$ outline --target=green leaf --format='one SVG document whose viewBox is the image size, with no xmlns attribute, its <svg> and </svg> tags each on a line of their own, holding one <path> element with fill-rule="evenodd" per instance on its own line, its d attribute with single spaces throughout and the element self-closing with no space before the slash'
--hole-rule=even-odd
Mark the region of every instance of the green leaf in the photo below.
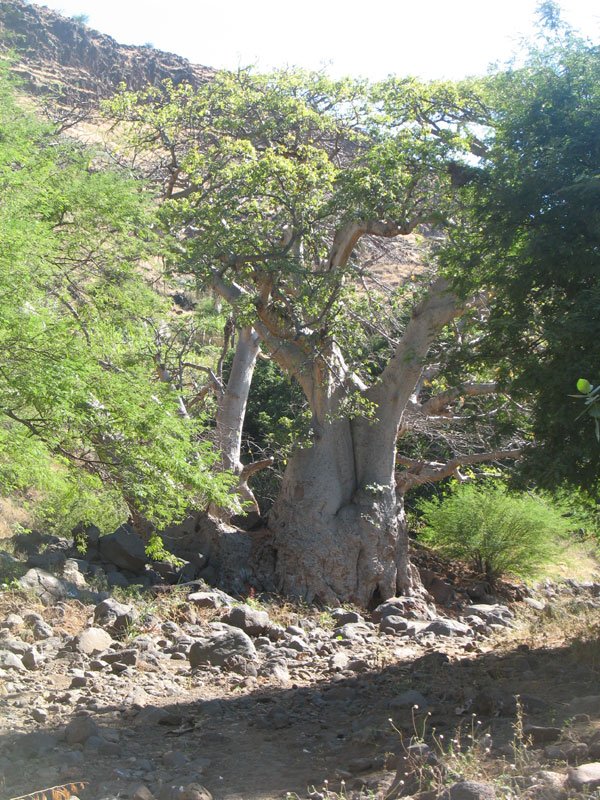
<svg viewBox="0 0 600 800">
<path fill-rule="evenodd" d="M 592 386 L 587 379 L 581 378 L 577 381 L 577 390 L 583 394 L 588 394 L 592 391 L 593 387 Z"/>
</svg>

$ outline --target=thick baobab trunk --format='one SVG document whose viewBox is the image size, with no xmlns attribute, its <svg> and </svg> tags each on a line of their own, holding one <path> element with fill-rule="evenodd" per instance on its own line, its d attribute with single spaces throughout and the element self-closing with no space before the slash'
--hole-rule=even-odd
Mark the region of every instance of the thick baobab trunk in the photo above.
<svg viewBox="0 0 600 800">
<path fill-rule="evenodd" d="M 273 530 L 276 555 L 276 572 L 280 589 L 286 593 L 331 604 L 350 602 L 365 607 L 398 594 L 411 594 L 415 588 L 408 557 L 408 542 L 403 510 L 396 498 L 394 475 L 394 460 L 397 423 L 389 418 L 376 424 L 360 419 L 338 421 L 327 424 L 309 449 L 298 450 L 289 462 L 280 494 L 270 516 L 269 526 Z"/>
<path fill-rule="evenodd" d="M 420 584 L 410 565 L 402 496 L 397 500 L 395 480 L 396 442 L 403 413 L 423 370 L 423 360 L 436 333 L 460 312 L 460 305 L 447 291 L 446 282 L 438 281 L 426 299 L 416 308 L 394 353 L 377 382 L 368 388 L 347 371 L 339 347 L 332 345 L 325 368 L 314 359 L 310 375 L 306 369 L 297 373 L 313 411 L 314 435 L 312 447 L 297 451 L 288 464 L 281 492 L 270 516 L 276 554 L 276 573 L 282 591 L 327 603 L 352 602 L 364 607 L 397 594 L 411 594 L 420 589 Z M 341 403 L 347 390 L 359 393 L 374 409 L 374 418 L 340 416 Z"/>
</svg>

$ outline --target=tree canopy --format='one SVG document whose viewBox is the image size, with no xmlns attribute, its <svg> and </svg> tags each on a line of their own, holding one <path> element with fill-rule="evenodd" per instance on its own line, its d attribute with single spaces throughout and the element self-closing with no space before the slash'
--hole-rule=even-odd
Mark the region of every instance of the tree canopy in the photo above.
<svg viewBox="0 0 600 800">
<path fill-rule="evenodd" d="M 485 286 L 490 288 L 488 329 L 478 349 L 482 362 L 495 369 L 499 380 L 516 401 L 533 401 L 530 444 L 523 460 L 523 475 L 552 490 L 565 481 L 595 490 L 600 474 L 597 446 L 588 419 L 576 419 L 579 410 L 570 399 L 580 378 L 597 375 L 600 352 L 600 49 L 573 36 L 553 14 L 545 20 L 552 27 L 542 48 L 533 51 L 523 66 L 498 73 L 490 81 L 490 115 L 484 151 L 473 179 L 463 190 L 464 214 L 453 231 L 450 244 L 442 254 L 442 262 L 456 276 L 465 294 Z"/>
<path fill-rule="evenodd" d="M 50 457 L 66 480 L 82 481 L 93 492 L 103 486 L 115 487 L 126 503 L 156 521 L 169 522 L 196 501 L 203 502 L 224 494 L 224 488 L 205 466 L 211 461 L 210 445 L 200 442 L 201 424 L 179 416 L 177 396 L 171 386 L 159 381 L 152 358 L 153 330 L 149 322 L 166 312 L 159 299 L 144 280 L 142 266 L 156 252 L 152 208 L 139 186 L 108 169 L 99 155 L 55 132 L 15 104 L 13 88 L 3 72 L 0 87 L 0 300 L 2 311 L 0 318 L 0 471 L 4 492 L 36 484 Z"/>
</svg>

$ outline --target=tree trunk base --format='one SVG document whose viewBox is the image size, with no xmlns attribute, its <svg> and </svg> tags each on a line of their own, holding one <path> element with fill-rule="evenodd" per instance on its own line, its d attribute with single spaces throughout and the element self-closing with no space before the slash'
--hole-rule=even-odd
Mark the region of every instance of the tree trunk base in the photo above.
<svg viewBox="0 0 600 800">
<path fill-rule="evenodd" d="M 275 570 L 278 590 L 287 595 L 301 597 L 308 602 L 319 601 L 328 605 L 351 603 L 364 608 L 370 608 L 393 596 L 418 594 L 420 583 L 409 562 L 407 532 L 403 514 L 398 515 L 396 506 L 384 492 L 377 498 L 365 498 L 366 502 L 356 501 L 341 508 L 335 516 L 322 514 L 315 506 L 303 508 L 301 514 L 296 504 L 293 508 L 280 503 L 271 514 L 270 526 L 274 533 L 273 543 L 276 553 Z"/>
</svg>

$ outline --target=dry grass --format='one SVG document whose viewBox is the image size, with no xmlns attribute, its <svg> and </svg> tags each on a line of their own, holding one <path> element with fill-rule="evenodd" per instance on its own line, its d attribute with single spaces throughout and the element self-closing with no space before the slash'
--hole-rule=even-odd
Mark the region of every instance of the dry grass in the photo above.
<svg viewBox="0 0 600 800">
<path fill-rule="evenodd" d="M 15 497 L 0 497 L 0 539 L 6 539 L 13 536 L 18 525 L 29 529 L 32 525 L 32 518 L 30 512 L 21 505 Z"/>
</svg>

